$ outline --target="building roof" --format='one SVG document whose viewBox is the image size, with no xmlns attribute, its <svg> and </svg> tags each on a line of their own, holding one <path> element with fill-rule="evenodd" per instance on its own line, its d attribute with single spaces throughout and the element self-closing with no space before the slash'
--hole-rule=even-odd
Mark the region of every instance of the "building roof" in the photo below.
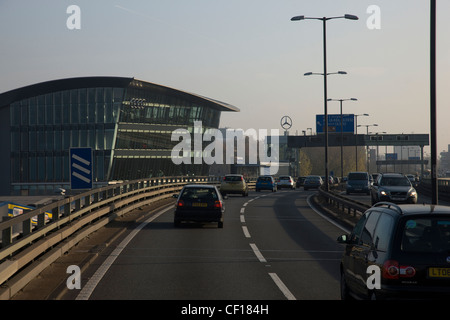
<svg viewBox="0 0 450 320">
<path fill-rule="evenodd" d="M 128 77 L 94 76 L 96 77 L 82 77 L 61 79 L 48 81 L 30 85 L 16 89 L 0 94 L 0 108 L 7 106 L 14 102 L 36 96 L 58 91 L 70 90 L 80 88 L 103 87 L 116 87 L 125 88 L 132 83 L 141 83 L 146 87 L 172 95 L 176 95 L 187 100 L 194 100 L 206 104 L 215 109 L 222 111 L 230 111 L 239 112 L 240 110 L 236 107 L 226 103 L 199 95 L 152 83 Z"/>
</svg>

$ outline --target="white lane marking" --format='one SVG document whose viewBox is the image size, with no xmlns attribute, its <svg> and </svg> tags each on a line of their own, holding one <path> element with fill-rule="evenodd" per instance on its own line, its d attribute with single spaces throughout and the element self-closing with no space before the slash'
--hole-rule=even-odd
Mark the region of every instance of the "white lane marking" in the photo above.
<svg viewBox="0 0 450 320">
<path fill-rule="evenodd" d="M 247 202 L 243 204 L 243 207 L 247 206 L 248 202 Z"/>
<path fill-rule="evenodd" d="M 288 300 L 296 300 L 295 296 L 294 296 L 286 286 L 281 280 L 276 273 L 269 273 L 270 276 L 275 283 Z"/>
<path fill-rule="evenodd" d="M 241 208 L 240 211 L 241 215 L 242 214 L 245 212 L 245 208 Z"/>
<path fill-rule="evenodd" d="M 88 300 L 89 298 L 100 281 L 117 258 L 123 250 L 136 235 L 139 231 L 143 229 L 146 225 L 154 220 L 167 211 L 173 209 L 171 205 L 169 207 L 152 216 L 148 219 L 135 228 L 113 251 L 89 280 L 77 296 L 76 300 Z"/>
<path fill-rule="evenodd" d="M 242 229 L 246 238 L 251 238 L 250 234 L 247 227 L 246 226 L 242 226 Z"/>
<path fill-rule="evenodd" d="M 245 223 L 245 219 L 244 215 L 240 215 L 240 221 L 241 223 Z"/>
<path fill-rule="evenodd" d="M 254 243 L 250 243 L 250 247 L 251 247 L 254 253 L 260 262 L 264 263 L 267 262 L 267 261 L 261 253 L 257 247 Z"/>
<path fill-rule="evenodd" d="M 337 223 L 331 219 L 324 215 L 320 212 L 314 208 L 314 207 L 311 203 L 310 198 L 314 195 L 309 195 L 307 199 L 307 202 L 311 209 L 323 218 L 329 222 L 342 230 L 347 233 L 349 233 L 352 231 L 348 229 Z"/>
</svg>

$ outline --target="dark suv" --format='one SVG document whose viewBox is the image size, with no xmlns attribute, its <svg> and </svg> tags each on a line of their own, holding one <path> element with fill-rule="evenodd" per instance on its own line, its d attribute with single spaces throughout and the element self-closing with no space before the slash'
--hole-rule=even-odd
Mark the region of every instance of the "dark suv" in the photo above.
<svg viewBox="0 0 450 320">
<path fill-rule="evenodd" d="M 450 207 L 431 205 L 397 205 L 392 203 L 380 202 L 365 212 L 354 228 L 350 235 L 341 235 L 337 242 L 347 244 L 340 264 L 341 282 L 341 299 L 355 298 L 371 299 L 450 299 Z M 379 287 L 374 287 L 373 283 L 378 278 Z"/>
<path fill-rule="evenodd" d="M 408 203 L 413 204 L 417 203 L 417 193 L 410 181 L 405 175 L 397 173 L 384 173 L 378 175 L 377 180 L 373 184 L 371 188 L 371 201 L 372 205 L 378 202 L 383 201 L 393 202 L 398 204 L 403 203 Z"/>
</svg>

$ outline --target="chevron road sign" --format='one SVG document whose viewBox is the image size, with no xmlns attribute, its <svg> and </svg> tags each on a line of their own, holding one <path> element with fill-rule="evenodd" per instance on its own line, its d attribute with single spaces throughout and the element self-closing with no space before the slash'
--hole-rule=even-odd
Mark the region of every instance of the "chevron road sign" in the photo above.
<svg viewBox="0 0 450 320">
<path fill-rule="evenodd" d="M 92 148 L 70 148 L 70 169 L 71 189 L 74 190 L 92 189 L 92 176 L 93 178 L 92 169 Z"/>
</svg>

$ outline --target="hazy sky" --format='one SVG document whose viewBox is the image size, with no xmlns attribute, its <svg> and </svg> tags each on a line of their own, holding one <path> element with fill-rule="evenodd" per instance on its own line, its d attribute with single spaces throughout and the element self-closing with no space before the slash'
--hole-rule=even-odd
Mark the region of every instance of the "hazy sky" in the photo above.
<svg viewBox="0 0 450 320">
<path fill-rule="evenodd" d="M 315 132 L 315 114 L 323 114 L 323 76 L 302 76 L 306 72 L 323 72 L 322 38 L 322 21 L 312 20 L 291 22 L 290 18 L 297 15 L 316 17 L 350 14 L 357 15 L 360 19 L 356 21 L 341 19 L 329 21 L 327 25 L 328 49 L 328 72 L 347 71 L 348 75 L 329 75 L 328 97 L 336 99 L 357 97 L 358 102 L 344 102 L 344 113 L 369 113 L 370 117 L 359 117 L 358 124 L 379 124 L 368 129 L 373 132 L 402 133 L 429 133 L 430 122 L 429 117 L 429 1 L 423 0 L 160 0 L 98 0 L 92 1 L 66 0 L 0 0 L 0 31 L 1 37 L 0 92 L 47 80 L 81 76 L 125 76 L 172 87 L 226 102 L 240 108 L 241 113 L 222 113 L 221 127 L 279 129 L 281 116 L 288 115 L 294 120 L 291 135 L 311 127 Z M 448 77 L 450 73 L 450 18 L 450 0 L 438 1 L 438 152 L 445 150 L 450 142 L 450 92 Z M 65 12 L 71 4 L 80 7 L 80 29 L 70 30 L 65 23 L 72 14 Z M 366 11 L 373 4 L 380 8 L 380 29 L 369 29 L 366 22 L 374 16 Z M 329 113 L 339 113 L 339 102 L 329 102 Z M 359 134 L 365 132 L 365 128 L 360 128 Z"/>
</svg>

